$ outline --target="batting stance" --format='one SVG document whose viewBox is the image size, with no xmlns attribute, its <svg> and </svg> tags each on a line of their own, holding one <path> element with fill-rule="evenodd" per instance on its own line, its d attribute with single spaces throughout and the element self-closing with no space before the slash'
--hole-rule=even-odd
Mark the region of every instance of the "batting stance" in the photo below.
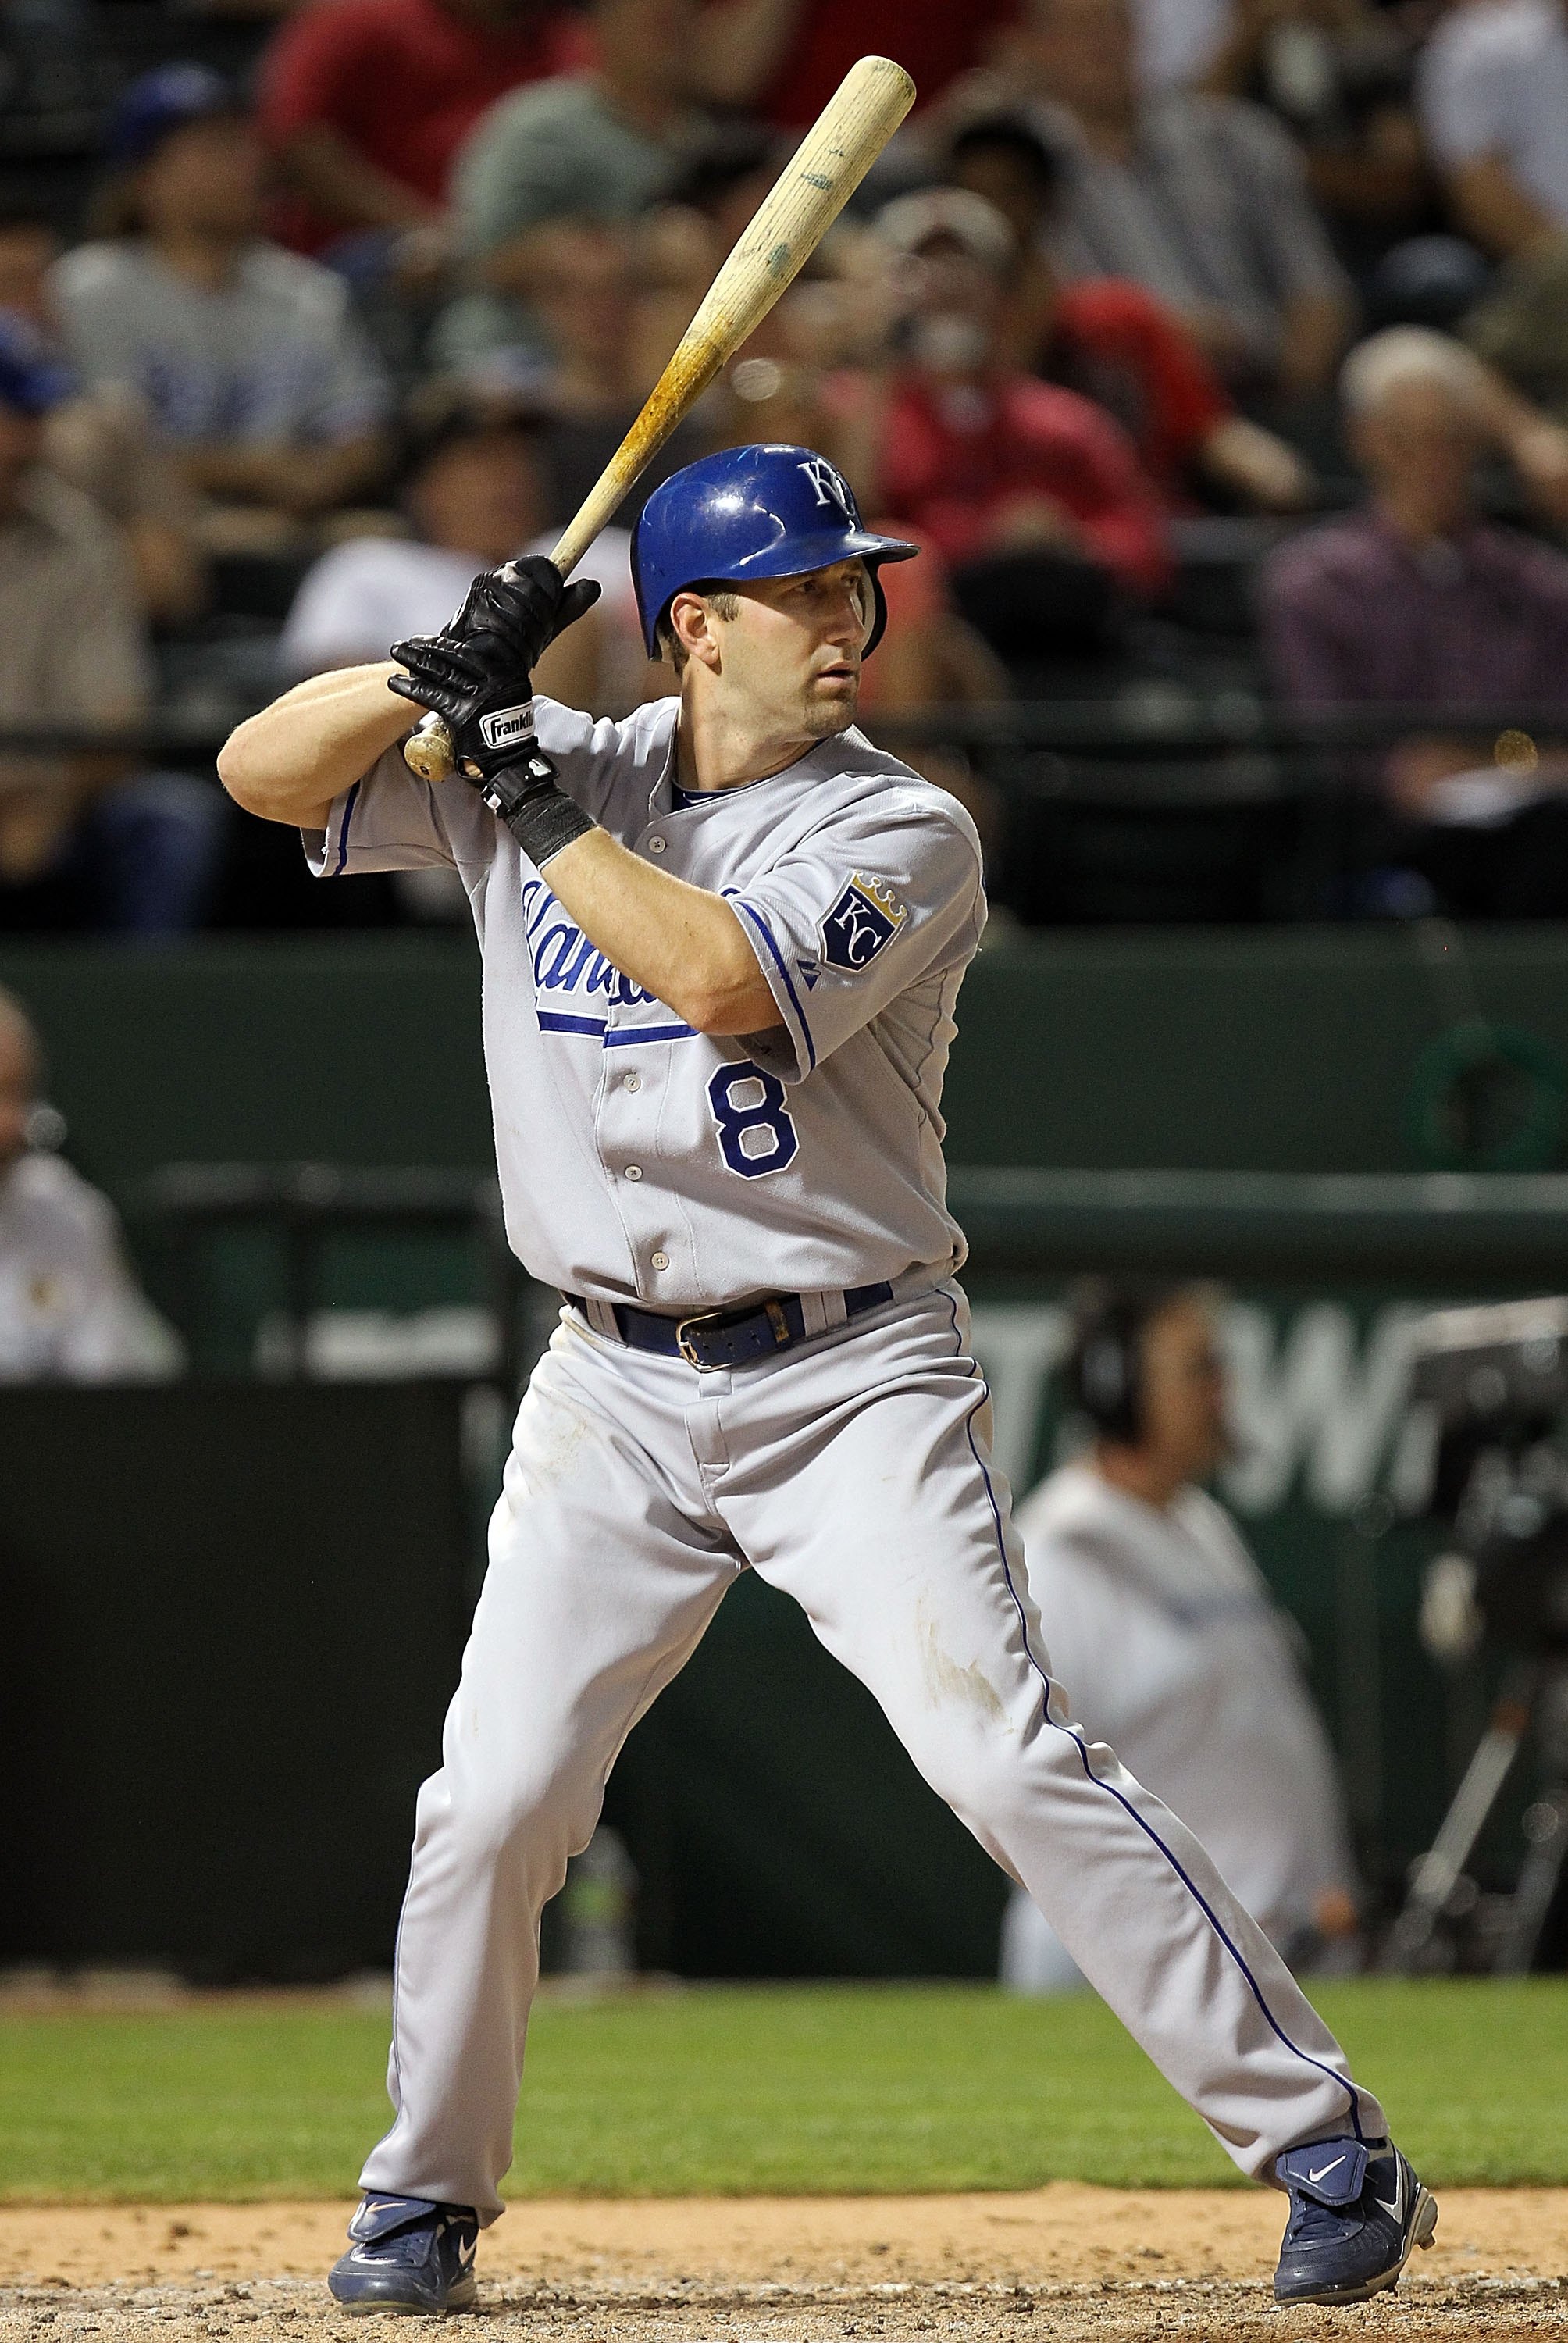
<svg viewBox="0 0 1568 2343">
<path fill-rule="evenodd" d="M 607 1777 L 629 1731 L 694 1649 L 733 1577 L 748 1566 L 799 1601 L 824 1645 L 869 1687 L 925 1778 L 1040 1908 L 1077 1964 L 1243 2170 L 1288 2188 L 1292 2206 L 1275 2288 L 1282 2300 L 1353 2301 L 1392 2284 L 1437 2214 L 1338 2046 L 1191 1834 L 1081 1729 L 1048 1674 L 956 1276 L 965 1243 L 945 1204 L 940 1094 L 959 988 L 985 918 L 978 840 L 960 807 L 853 729 L 860 670 L 885 622 L 879 568 L 916 548 L 864 529 L 847 484 L 810 449 L 773 444 L 727 451 L 678 472 L 648 501 L 633 548 L 646 643 L 673 661 L 679 692 L 616 724 L 530 697 L 529 669 L 598 592 L 535 558 L 478 579 L 447 634 L 396 645 L 393 662 L 313 679 L 236 730 L 219 764 L 230 792 L 255 813 L 298 826 L 323 876 L 453 864 L 467 890 L 483 950 L 485 1041 L 509 1239 L 532 1274 L 563 1292 L 561 1321 L 522 1402 L 440 1769 L 424 1786 L 397 1951 L 390 2130 L 371 2153 L 333 2296 L 349 2308 L 442 2311 L 473 2301 L 476 2233 L 501 2213 L 543 1906 L 593 1831 Z M 403 762 L 413 704 L 447 719 L 462 776 L 433 787 Z"/>
</svg>

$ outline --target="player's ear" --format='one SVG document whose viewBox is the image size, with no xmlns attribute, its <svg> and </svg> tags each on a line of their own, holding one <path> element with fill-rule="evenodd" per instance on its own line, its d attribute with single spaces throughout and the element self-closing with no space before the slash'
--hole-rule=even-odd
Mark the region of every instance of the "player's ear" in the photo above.
<svg viewBox="0 0 1568 2343">
<path fill-rule="evenodd" d="M 668 623 L 673 639 L 687 659 L 692 659 L 715 671 L 719 665 L 719 648 L 710 612 L 705 598 L 694 592 L 683 589 L 675 596 L 669 608 Z"/>
</svg>

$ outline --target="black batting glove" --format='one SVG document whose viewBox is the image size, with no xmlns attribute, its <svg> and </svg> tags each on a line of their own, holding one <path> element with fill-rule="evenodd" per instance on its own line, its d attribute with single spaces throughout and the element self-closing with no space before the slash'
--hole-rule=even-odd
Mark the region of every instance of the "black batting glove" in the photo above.
<svg viewBox="0 0 1568 2343">
<path fill-rule="evenodd" d="M 555 769 L 535 744 L 530 669 L 550 640 L 598 599 L 600 588 L 592 578 L 564 584 L 551 561 L 536 556 L 477 578 L 449 628 L 436 637 L 409 639 L 393 646 L 391 654 L 408 672 L 388 679 L 392 690 L 447 719 L 458 772 L 474 785 L 538 869 L 595 825 L 557 785 Z"/>
<path fill-rule="evenodd" d="M 597 601 L 601 588 L 592 578 L 564 583 L 552 563 L 543 557 L 532 557 L 477 577 L 448 628 L 435 637 L 408 639 L 392 646 L 391 654 L 408 672 L 389 679 L 389 689 L 447 720 L 459 772 L 478 782 L 530 754 L 533 738 L 531 669 L 550 641 Z"/>
<path fill-rule="evenodd" d="M 548 558 L 532 555 L 477 577 L 457 613 L 442 632 L 474 646 L 498 672 L 528 673 L 550 642 L 598 599 L 600 588 L 592 578 L 579 578 L 568 585 Z"/>
<path fill-rule="evenodd" d="M 457 638 L 444 635 L 427 639 L 410 639 L 393 646 L 392 655 L 408 672 L 388 678 L 389 689 L 445 719 L 451 735 L 456 769 L 467 779 L 478 783 L 531 750 L 534 734 L 531 679 L 525 670 L 498 675 Z"/>
</svg>

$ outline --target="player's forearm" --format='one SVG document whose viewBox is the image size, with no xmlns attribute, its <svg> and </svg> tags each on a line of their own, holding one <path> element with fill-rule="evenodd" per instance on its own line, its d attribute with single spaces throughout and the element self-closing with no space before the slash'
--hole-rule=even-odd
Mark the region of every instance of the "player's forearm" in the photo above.
<svg viewBox="0 0 1568 2343">
<path fill-rule="evenodd" d="M 321 828 L 332 800 L 370 769 L 382 753 L 411 731 L 417 712 L 387 689 L 387 678 L 400 671 L 391 661 L 327 672 L 307 679 L 235 729 L 216 761 L 220 779 L 236 802 L 262 818 L 307 829 Z"/>
<path fill-rule="evenodd" d="M 723 1036 L 761 1031 L 780 1022 L 777 1007 L 739 920 L 725 900 L 651 868 L 602 830 L 594 829 L 550 858 L 545 874 L 549 888 L 588 938 L 626 977 L 663 1002 L 697 1031 Z"/>
</svg>

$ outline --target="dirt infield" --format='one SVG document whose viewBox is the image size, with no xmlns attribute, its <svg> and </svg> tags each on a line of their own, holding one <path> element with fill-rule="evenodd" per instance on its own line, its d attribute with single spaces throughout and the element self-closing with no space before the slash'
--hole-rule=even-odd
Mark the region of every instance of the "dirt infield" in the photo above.
<svg viewBox="0 0 1568 2343">
<path fill-rule="evenodd" d="M 518 2204 L 480 2247 L 485 2332 L 578 2343 L 809 2343 L 842 2337 L 896 2343 L 915 2336 L 1124 2343 L 1162 2335 L 1297 2343 L 1322 2337 L 1402 2338 L 1408 2343 L 1568 2334 L 1568 2190 L 1443 2191 L 1437 2247 L 1420 2257 L 1397 2297 L 1356 2311 L 1277 2311 L 1268 2293 L 1283 2202 L 1261 2192 L 1125 2192 L 1058 2184 L 1028 2194 L 910 2197 L 544 2201 Z M 0 2336 L 45 2343 L 92 2334 L 104 2338 L 291 2336 L 313 2325 L 355 2333 L 327 2301 L 320 2277 L 338 2248 L 347 2206 L 273 2203 L 245 2207 L 0 2207 Z M 423 2323 L 403 2321 L 375 2332 L 418 2332 Z"/>
</svg>

